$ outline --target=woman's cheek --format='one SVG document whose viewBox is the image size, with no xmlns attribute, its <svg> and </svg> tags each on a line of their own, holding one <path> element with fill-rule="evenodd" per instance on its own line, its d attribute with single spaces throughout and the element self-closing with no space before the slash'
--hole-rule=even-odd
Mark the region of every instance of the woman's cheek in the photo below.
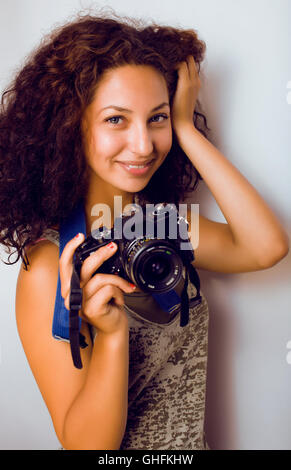
<svg viewBox="0 0 291 470">
<path fill-rule="evenodd" d="M 107 133 L 103 133 L 99 134 L 96 140 L 95 147 L 99 150 L 100 154 L 104 155 L 108 157 L 115 157 L 120 151 L 121 153 L 122 145 L 120 140 L 121 139 L 116 137 L 114 138 L 113 139 L 112 134 L 108 135 Z"/>
</svg>

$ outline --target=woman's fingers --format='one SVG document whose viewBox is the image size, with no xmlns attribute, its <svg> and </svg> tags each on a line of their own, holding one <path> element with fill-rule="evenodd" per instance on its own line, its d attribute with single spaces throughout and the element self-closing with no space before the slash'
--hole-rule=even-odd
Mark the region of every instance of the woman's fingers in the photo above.
<svg viewBox="0 0 291 470">
<path fill-rule="evenodd" d="M 100 317 L 109 313 L 112 308 L 114 302 L 119 306 L 124 306 L 124 299 L 123 294 L 119 288 L 109 284 L 99 290 L 88 300 L 86 300 L 86 308 L 84 311 L 82 308 L 82 315 L 90 324 L 92 320 L 96 316 Z M 98 305 L 98 312 L 96 312 L 96 305 Z"/>
<path fill-rule="evenodd" d="M 128 322 L 126 314 L 123 308 L 124 302 L 123 291 L 128 292 L 132 292 L 132 287 L 126 280 L 118 276 L 101 273 L 95 273 L 101 265 L 115 253 L 117 249 L 117 244 L 112 242 L 98 248 L 85 259 L 82 265 L 80 275 L 82 294 L 82 304 L 79 310 L 79 316 L 86 321 L 100 330 L 108 334 L 112 334 L 120 330 L 124 331 L 125 325 L 128 329 Z M 84 240 L 84 235 L 80 234 L 68 242 L 65 247 L 60 258 L 60 269 L 61 293 L 68 311 L 70 307 L 70 300 L 71 278 L 73 270 L 73 261 L 74 253 L 77 248 Z"/>
<path fill-rule="evenodd" d="M 64 299 L 70 290 L 71 278 L 73 270 L 73 266 L 72 265 L 74 253 L 77 248 L 84 240 L 84 234 L 79 233 L 65 245 L 61 256 L 59 260 L 60 272 L 61 290 L 61 294 Z"/>
<path fill-rule="evenodd" d="M 135 286 L 123 278 L 113 274 L 112 275 L 100 273 L 97 273 L 87 282 L 83 289 L 83 294 L 88 300 L 98 290 L 107 285 L 110 285 L 118 287 L 121 290 L 127 293 L 134 292 Z"/>
<path fill-rule="evenodd" d="M 197 64 L 196 66 L 195 60 L 193 55 L 188 55 L 190 56 L 187 56 L 186 60 L 179 63 L 177 67 L 180 76 L 184 76 L 186 78 L 190 79 L 199 78 L 198 69 Z"/>
<path fill-rule="evenodd" d="M 122 291 L 129 293 L 134 292 L 135 286 L 124 279 L 116 275 L 100 274 L 97 273 L 87 282 L 83 288 L 82 296 L 82 300 L 83 304 L 91 299 L 96 293 L 104 288 L 109 286 L 118 288 L 119 292 Z M 69 311 L 70 295 L 70 289 L 64 298 L 64 304 Z"/>
<path fill-rule="evenodd" d="M 192 79 L 197 78 L 195 79 L 199 78 L 198 69 L 198 68 L 195 62 L 193 55 L 189 55 L 191 56 L 188 56 L 187 60 L 189 75 L 190 78 Z"/>
<path fill-rule="evenodd" d="M 182 61 L 184 62 L 180 62 L 177 66 L 177 69 L 179 78 L 189 78 L 189 74 L 187 62 L 186 61 Z"/>
<path fill-rule="evenodd" d="M 108 259 L 116 252 L 117 246 L 115 243 L 109 243 L 99 248 L 84 260 L 80 274 L 80 286 L 83 290 L 83 302 L 88 300 L 99 290 L 109 285 L 114 286 L 128 293 L 132 292 L 134 288 L 132 284 L 119 276 L 99 273 L 93 276 L 94 272 Z M 72 265 L 74 253 L 76 249 L 84 240 L 83 234 L 79 234 L 67 243 L 62 253 L 60 261 L 61 294 L 64 300 L 65 307 L 69 310 L 70 297 L 71 279 L 73 269 Z"/>
<path fill-rule="evenodd" d="M 80 286 L 81 288 L 89 281 L 96 270 L 108 259 L 116 252 L 117 248 L 117 244 L 112 242 L 107 244 L 96 249 L 96 251 L 91 253 L 91 255 L 87 257 L 83 263 L 80 274 Z"/>
</svg>

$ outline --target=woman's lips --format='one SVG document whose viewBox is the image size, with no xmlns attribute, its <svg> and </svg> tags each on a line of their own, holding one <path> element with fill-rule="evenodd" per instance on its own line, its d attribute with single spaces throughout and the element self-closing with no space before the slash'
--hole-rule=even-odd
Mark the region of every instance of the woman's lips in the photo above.
<svg viewBox="0 0 291 470">
<path fill-rule="evenodd" d="M 137 168 L 131 167 L 127 164 L 121 162 L 117 162 L 125 171 L 129 173 L 137 176 L 141 176 L 146 174 L 148 172 L 152 165 L 154 161 L 155 160 L 151 160 L 149 163 L 142 168 Z"/>
</svg>

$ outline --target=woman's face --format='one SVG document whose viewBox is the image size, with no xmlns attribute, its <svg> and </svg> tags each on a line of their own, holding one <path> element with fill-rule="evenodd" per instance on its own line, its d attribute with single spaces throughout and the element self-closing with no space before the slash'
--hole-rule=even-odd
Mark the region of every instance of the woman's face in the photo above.
<svg viewBox="0 0 291 470">
<path fill-rule="evenodd" d="M 92 102 L 85 111 L 82 123 L 82 129 L 84 149 L 90 172 L 91 183 L 108 192 L 108 184 L 122 191 L 135 193 L 143 189 L 163 162 L 172 146 L 172 133 L 168 92 L 166 82 L 163 75 L 150 66 L 125 65 L 118 68 L 107 71 L 99 82 Z"/>
</svg>

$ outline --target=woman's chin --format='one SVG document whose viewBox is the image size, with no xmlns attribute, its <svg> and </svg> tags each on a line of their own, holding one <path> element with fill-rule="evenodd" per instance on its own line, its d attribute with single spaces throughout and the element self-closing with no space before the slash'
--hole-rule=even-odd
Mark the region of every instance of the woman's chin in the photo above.
<svg viewBox="0 0 291 470">
<path fill-rule="evenodd" d="M 146 187 L 150 180 L 150 178 L 145 178 L 147 179 L 139 179 L 139 181 L 135 180 L 130 180 L 125 182 L 127 183 L 125 184 L 120 185 L 120 182 L 113 185 L 116 187 L 120 190 L 131 193 L 136 193 L 143 190 Z"/>
</svg>

